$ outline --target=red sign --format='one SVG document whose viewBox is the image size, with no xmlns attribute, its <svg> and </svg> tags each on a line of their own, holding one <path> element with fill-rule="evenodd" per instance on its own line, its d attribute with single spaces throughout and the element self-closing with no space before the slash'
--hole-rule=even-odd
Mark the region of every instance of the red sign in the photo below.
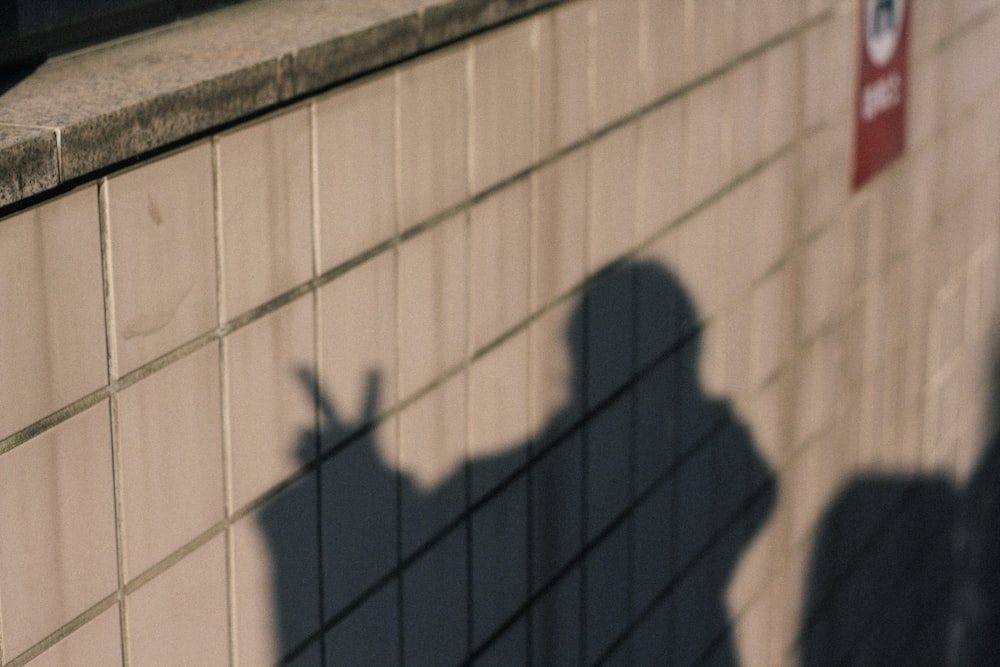
<svg viewBox="0 0 1000 667">
<path fill-rule="evenodd" d="M 909 9 L 907 0 L 860 0 L 861 51 L 859 84 L 856 99 L 856 114 L 854 187 L 859 188 L 903 152 L 905 145 L 905 115 L 907 84 L 907 47 L 909 27 Z"/>
</svg>

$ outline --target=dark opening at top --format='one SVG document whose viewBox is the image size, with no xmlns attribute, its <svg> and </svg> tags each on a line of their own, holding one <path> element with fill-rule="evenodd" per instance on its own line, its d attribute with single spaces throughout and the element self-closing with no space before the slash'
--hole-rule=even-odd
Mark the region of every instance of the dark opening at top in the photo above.
<svg viewBox="0 0 1000 667">
<path fill-rule="evenodd" d="M 0 0 L 0 72 L 36 64 L 51 54 L 170 22 L 221 4 L 234 4 L 242 0 Z"/>
</svg>

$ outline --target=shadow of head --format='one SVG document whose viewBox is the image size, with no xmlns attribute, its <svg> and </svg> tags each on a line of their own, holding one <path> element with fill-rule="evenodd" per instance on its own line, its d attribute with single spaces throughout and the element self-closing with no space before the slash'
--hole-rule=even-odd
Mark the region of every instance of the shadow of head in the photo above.
<svg viewBox="0 0 1000 667">
<path fill-rule="evenodd" d="M 639 475 L 645 478 L 645 465 L 658 469 L 676 467 L 681 473 L 701 464 L 735 472 L 735 483 L 712 488 L 712 496 L 733 495 L 733 503 L 745 500 L 763 486 L 773 485 L 774 475 L 757 451 L 748 430 L 738 421 L 728 402 L 706 395 L 699 376 L 701 345 L 701 321 L 694 302 L 682 283 L 667 266 L 651 261 L 636 261 L 623 264 L 593 282 L 578 303 L 567 325 L 566 340 L 572 361 L 571 400 L 590 416 L 631 400 L 634 417 L 632 431 L 615 442 L 616 447 L 630 443 L 635 449 Z M 773 502 L 773 490 L 765 506 Z M 706 469 L 704 478 L 712 476 Z"/>
<path fill-rule="evenodd" d="M 572 400 L 582 405 L 594 404 L 628 381 L 638 366 L 654 363 L 659 357 L 670 355 L 676 372 L 673 386 L 698 387 L 697 364 L 700 347 L 698 314 L 691 298 L 675 275 L 661 264 L 650 261 L 636 261 L 619 266 L 595 280 L 578 301 L 566 328 L 566 343 L 572 362 Z"/>
</svg>

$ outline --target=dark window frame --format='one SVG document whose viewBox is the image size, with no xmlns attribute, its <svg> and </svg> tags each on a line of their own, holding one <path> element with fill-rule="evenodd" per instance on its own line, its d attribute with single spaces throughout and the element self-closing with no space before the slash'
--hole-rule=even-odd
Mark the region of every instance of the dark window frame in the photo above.
<svg viewBox="0 0 1000 667">
<path fill-rule="evenodd" d="M 0 0 L 0 73 L 36 65 L 53 54 L 161 25 L 226 4 L 234 4 L 243 0 L 134 0 L 124 8 L 113 0 Z M 26 18 L 22 8 L 32 4 L 32 17 Z M 40 12 L 39 5 L 45 5 Z"/>
</svg>

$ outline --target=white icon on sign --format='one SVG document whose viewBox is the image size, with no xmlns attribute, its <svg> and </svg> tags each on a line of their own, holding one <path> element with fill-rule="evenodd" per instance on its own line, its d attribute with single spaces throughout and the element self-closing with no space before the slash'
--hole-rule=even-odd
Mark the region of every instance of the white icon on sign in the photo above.
<svg viewBox="0 0 1000 667">
<path fill-rule="evenodd" d="M 866 50 L 869 58 L 875 66 L 882 67 L 891 60 L 896 51 L 902 30 L 905 9 L 905 0 L 866 0 L 865 28 Z"/>
</svg>

